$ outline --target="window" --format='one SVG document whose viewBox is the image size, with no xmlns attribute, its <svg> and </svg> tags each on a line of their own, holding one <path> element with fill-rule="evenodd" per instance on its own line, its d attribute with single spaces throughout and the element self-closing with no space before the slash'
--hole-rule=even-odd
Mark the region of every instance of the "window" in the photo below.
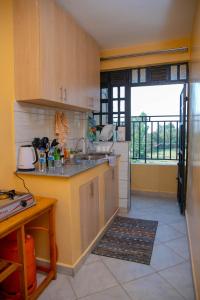
<svg viewBox="0 0 200 300">
<path fill-rule="evenodd" d="M 100 112 L 94 113 L 94 117 L 97 125 L 103 126 L 108 123 L 116 125 L 116 127 L 121 126 L 126 127 L 126 139 L 129 140 L 129 126 L 126 126 L 129 124 L 130 104 L 130 93 L 128 93 L 129 87 L 130 70 L 125 70 L 123 71 L 119 71 L 107 72 L 101 73 L 101 97 Z"/>
<path fill-rule="evenodd" d="M 174 83 L 178 83 L 182 82 L 183 83 L 188 81 L 188 64 L 186 63 L 181 63 L 179 64 L 167 65 L 155 66 L 143 68 L 132 69 L 131 72 L 131 85 L 133 86 L 150 85 L 154 85 Z"/>
<path fill-rule="evenodd" d="M 101 72 L 101 80 L 100 111 L 94 113 L 94 117 L 97 125 L 103 126 L 108 123 L 110 124 L 114 124 L 117 126 L 124 126 L 126 129 L 126 140 L 131 140 L 131 101 L 130 97 L 131 91 L 131 87 L 140 86 L 163 85 L 167 84 L 184 83 L 188 81 L 188 63 L 175 63 L 177 64 L 144 67 L 125 70 L 105 72 Z"/>
<path fill-rule="evenodd" d="M 117 87 L 112 87 L 112 92 L 111 94 L 112 102 L 113 120 L 113 124 L 115 124 L 117 126 L 125 126 L 125 86 L 119 86 Z"/>
</svg>

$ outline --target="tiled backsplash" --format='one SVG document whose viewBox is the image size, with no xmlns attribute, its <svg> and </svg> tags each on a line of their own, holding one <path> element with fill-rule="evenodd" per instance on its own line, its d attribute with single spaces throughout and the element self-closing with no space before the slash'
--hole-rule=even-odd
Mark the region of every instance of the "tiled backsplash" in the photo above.
<svg viewBox="0 0 200 300">
<path fill-rule="evenodd" d="M 38 106 L 30 104 L 16 102 L 14 107 L 15 115 L 15 133 L 16 153 L 17 155 L 19 146 L 25 144 L 30 144 L 35 136 L 41 138 L 45 136 L 49 137 L 51 141 L 56 138 L 55 131 L 55 111 L 62 111 L 54 108 L 44 107 Z M 76 145 L 78 139 L 85 135 L 87 114 L 86 113 L 70 111 L 64 111 L 66 115 L 68 121 L 69 127 L 69 134 L 66 139 L 67 143 L 67 147 L 72 148 Z"/>
</svg>

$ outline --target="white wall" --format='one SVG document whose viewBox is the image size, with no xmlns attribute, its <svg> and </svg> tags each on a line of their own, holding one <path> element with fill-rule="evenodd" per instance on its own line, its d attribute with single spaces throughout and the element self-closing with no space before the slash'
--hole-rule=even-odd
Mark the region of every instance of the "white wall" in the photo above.
<svg viewBox="0 0 200 300">
<path fill-rule="evenodd" d="M 35 136 L 41 138 L 45 136 L 49 137 L 50 141 L 56 138 L 55 131 L 55 112 L 59 110 L 53 108 L 38 106 L 30 104 L 16 102 L 14 107 L 15 123 L 15 134 L 16 154 L 18 153 L 18 149 L 20 145 L 26 144 L 30 144 Z M 64 111 L 66 115 L 70 129 L 69 134 L 67 138 L 67 147 L 73 148 L 77 142 L 77 139 L 81 138 L 85 133 L 87 121 L 86 120 L 87 116 L 86 113 L 69 111 Z"/>
</svg>

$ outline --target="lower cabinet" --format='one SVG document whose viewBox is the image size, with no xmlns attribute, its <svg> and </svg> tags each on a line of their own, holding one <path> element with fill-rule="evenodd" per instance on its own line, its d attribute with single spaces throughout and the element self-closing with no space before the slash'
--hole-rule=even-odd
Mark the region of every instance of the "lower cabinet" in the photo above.
<svg viewBox="0 0 200 300">
<path fill-rule="evenodd" d="M 111 218 L 117 209 L 118 207 L 118 197 L 119 199 L 118 190 L 118 171 L 117 166 L 113 167 L 110 167 L 104 174 L 104 182 L 105 194 L 104 209 L 105 223 Z"/>
<path fill-rule="evenodd" d="M 80 227 L 81 235 L 81 243 L 82 251 L 84 251 L 96 237 L 99 231 L 99 182 L 98 177 L 95 177 L 95 178 L 91 180 L 85 184 L 81 185 L 79 189 L 80 209 L 80 223 L 81 229 Z"/>
</svg>

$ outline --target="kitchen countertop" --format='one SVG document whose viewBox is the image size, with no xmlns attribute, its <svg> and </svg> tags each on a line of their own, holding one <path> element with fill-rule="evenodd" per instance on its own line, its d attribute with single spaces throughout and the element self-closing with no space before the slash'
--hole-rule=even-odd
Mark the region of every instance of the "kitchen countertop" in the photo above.
<svg viewBox="0 0 200 300">
<path fill-rule="evenodd" d="M 52 170 L 47 170 L 44 172 L 40 172 L 37 169 L 33 171 L 16 171 L 17 174 L 33 175 L 38 176 L 47 176 L 60 177 L 69 178 L 78 174 L 86 171 L 102 164 L 107 163 L 108 163 L 108 159 L 106 158 L 100 158 L 102 159 L 92 160 L 84 160 L 78 163 L 67 163 L 63 166 L 55 169 L 51 171 Z M 116 159 L 117 158 L 121 155 L 115 155 Z"/>
</svg>

